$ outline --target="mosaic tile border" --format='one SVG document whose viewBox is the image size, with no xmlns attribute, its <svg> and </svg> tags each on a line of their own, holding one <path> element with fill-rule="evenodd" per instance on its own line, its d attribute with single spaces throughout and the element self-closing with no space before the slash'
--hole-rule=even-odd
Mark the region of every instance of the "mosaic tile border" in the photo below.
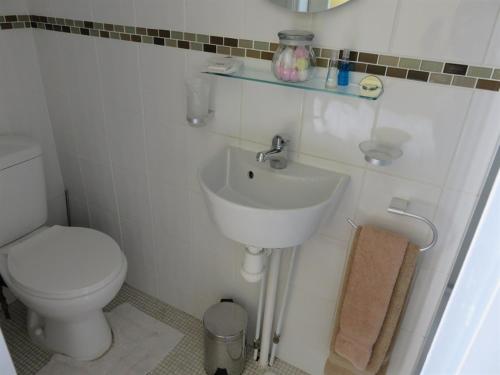
<svg viewBox="0 0 500 375">
<path fill-rule="evenodd" d="M 199 51 L 218 54 L 266 60 L 272 60 L 273 54 L 278 46 L 276 42 L 261 41 L 186 32 L 173 30 L 114 24 L 80 20 L 31 15 L 0 15 L 0 30 L 7 30 L 31 28 L 118 40 Z M 500 67 L 493 67 L 461 64 L 431 60 L 370 53 L 358 51 L 351 51 L 350 58 L 352 71 L 370 74 L 437 84 L 494 91 L 500 91 Z M 313 47 L 317 57 L 317 66 L 326 68 L 331 58 L 338 56 L 341 51 L 329 48 Z"/>
</svg>

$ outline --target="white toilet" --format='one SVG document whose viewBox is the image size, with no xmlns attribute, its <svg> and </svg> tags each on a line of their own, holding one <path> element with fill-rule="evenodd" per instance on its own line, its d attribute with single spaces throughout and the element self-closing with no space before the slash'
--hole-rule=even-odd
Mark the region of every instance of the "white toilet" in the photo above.
<svg viewBox="0 0 500 375">
<path fill-rule="evenodd" d="M 64 354 L 80 360 L 91 360 L 99 357 L 107 351 L 112 341 L 111 330 L 104 316 L 102 309 L 118 292 L 124 281 L 127 269 L 126 258 L 115 241 L 106 234 L 87 228 L 52 226 L 44 226 L 47 216 L 45 180 L 40 146 L 30 138 L 17 136 L 0 136 L 0 247 L 0 273 L 13 294 L 28 307 L 28 331 L 33 340 L 47 349 Z"/>
</svg>

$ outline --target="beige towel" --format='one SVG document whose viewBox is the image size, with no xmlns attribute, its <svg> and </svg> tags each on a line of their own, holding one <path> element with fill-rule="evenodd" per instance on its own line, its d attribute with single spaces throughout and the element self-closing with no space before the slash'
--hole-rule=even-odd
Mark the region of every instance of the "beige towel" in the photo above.
<svg viewBox="0 0 500 375">
<path fill-rule="evenodd" d="M 400 237 L 388 232 L 369 227 L 359 228 L 354 238 L 337 310 L 337 317 L 332 342 L 331 354 L 325 366 L 325 375 L 384 374 L 386 369 L 394 336 L 404 309 L 406 299 L 414 271 L 418 253 L 418 249 Z M 389 252 L 394 257 L 388 260 Z M 361 299 L 353 302 L 354 297 Z"/>
</svg>

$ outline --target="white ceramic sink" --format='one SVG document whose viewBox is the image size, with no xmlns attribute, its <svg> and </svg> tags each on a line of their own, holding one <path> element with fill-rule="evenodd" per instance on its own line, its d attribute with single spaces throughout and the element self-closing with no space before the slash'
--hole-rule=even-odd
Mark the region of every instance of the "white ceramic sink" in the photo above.
<svg viewBox="0 0 500 375">
<path fill-rule="evenodd" d="M 271 169 L 268 162 L 260 163 L 256 161 L 256 153 L 230 147 L 200 168 L 199 179 L 210 214 L 222 233 L 227 237 L 243 244 L 260 248 L 283 248 L 300 245 L 313 235 L 324 217 L 333 213 L 349 180 L 349 176 L 289 161 L 288 166 L 282 170 Z"/>
</svg>

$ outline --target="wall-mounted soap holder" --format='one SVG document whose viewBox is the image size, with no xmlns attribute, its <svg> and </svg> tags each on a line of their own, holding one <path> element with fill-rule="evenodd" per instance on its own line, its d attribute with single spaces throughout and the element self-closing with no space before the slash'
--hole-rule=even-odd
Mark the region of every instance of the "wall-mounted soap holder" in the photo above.
<svg viewBox="0 0 500 375">
<path fill-rule="evenodd" d="M 386 166 L 390 165 L 393 161 L 399 159 L 403 154 L 402 150 L 398 147 L 394 145 L 386 144 L 371 140 L 369 141 L 365 141 L 359 144 L 360 149 L 365 156 L 365 161 L 373 165 L 378 166 Z"/>
</svg>

